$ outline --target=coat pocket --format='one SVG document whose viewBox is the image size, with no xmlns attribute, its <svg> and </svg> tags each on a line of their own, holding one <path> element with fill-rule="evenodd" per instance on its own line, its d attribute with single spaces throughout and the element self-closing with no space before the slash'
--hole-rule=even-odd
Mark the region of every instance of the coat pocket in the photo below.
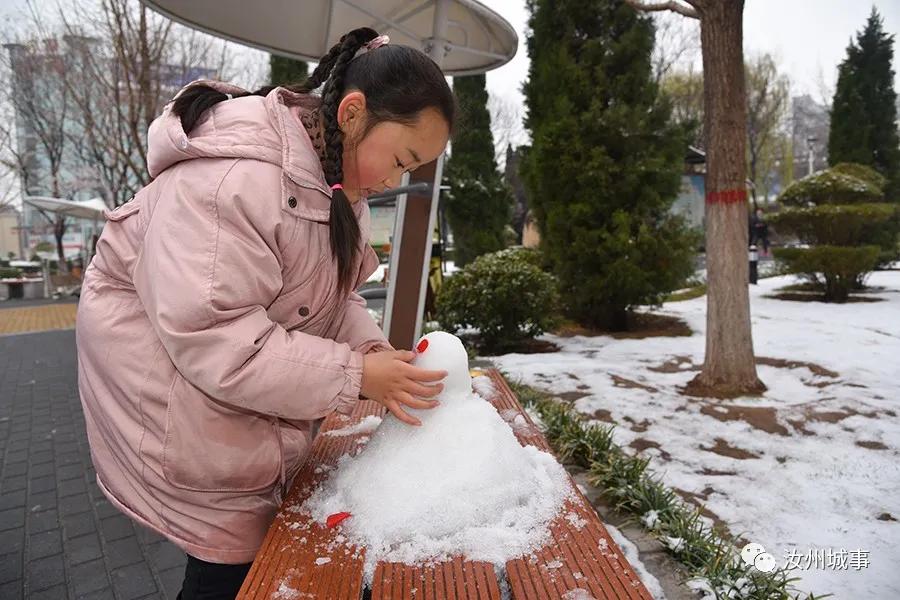
<svg viewBox="0 0 900 600">
<path fill-rule="evenodd" d="M 283 457 L 276 418 L 249 411 L 237 409 L 211 399 L 176 372 L 169 392 L 163 453 L 163 473 L 168 482 L 176 487 L 194 491 L 242 492 L 266 489 L 272 486 L 281 475 Z"/>
</svg>

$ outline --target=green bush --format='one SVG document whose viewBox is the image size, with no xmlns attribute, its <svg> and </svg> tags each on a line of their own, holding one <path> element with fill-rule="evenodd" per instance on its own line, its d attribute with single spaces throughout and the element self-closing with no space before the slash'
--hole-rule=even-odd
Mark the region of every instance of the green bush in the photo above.
<svg viewBox="0 0 900 600">
<path fill-rule="evenodd" d="M 900 206 L 881 203 L 868 203 L 846 206 L 828 204 L 824 205 L 796 208 L 768 215 L 767 219 L 770 225 L 792 231 L 803 244 L 827 244 L 839 246 L 857 246 L 872 240 L 873 235 L 886 224 L 897 219 L 900 212 Z"/>
<path fill-rule="evenodd" d="M 786 263 L 791 271 L 804 274 L 813 281 L 821 284 L 824 290 L 824 300 L 828 302 L 846 302 L 850 291 L 857 286 L 861 277 L 875 267 L 881 250 L 878 246 L 864 246 L 854 247 L 821 245 L 811 248 L 774 248 L 774 256 Z M 823 274 L 820 280 L 818 273 Z"/>
<path fill-rule="evenodd" d="M 19 278 L 22 274 L 22 270 L 17 268 L 0 268 L 0 279 L 5 278 Z"/>
<path fill-rule="evenodd" d="M 872 184 L 882 193 L 887 185 L 887 178 L 873 168 L 863 164 L 843 162 L 830 167 L 830 171 L 852 176 Z"/>
<path fill-rule="evenodd" d="M 871 181 L 847 173 L 846 168 L 866 167 L 845 163 L 842 171 L 837 171 L 830 169 L 814 173 L 790 184 L 777 200 L 787 206 L 805 206 L 811 203 L 818 205 L 827 204 L 850 204 L 879 201 L 882 197 L 882 190 Z"/>
<path fill-rule="evenodd" d="M 845 302 L 851 289 L 861 287 L 868 271 L 897 259 L 898 253 L 897 237 L 900 230 L 900 205 L 881 202 L 886 179 L 867 166 L 853 163 L 840 163 L 832 168 L 816 173 L 790 185 L 778 200 L 791 207 L 769 218 L 774 227 L 794 234 L 800 242 L 816 247 L 807 249 L 791 248 L 776 252 L 775 256 L 786 264 L 788 271 L 801 274 L 821 287 L 826 301 Z"/>
<path fill-rule="evenodd" d="M 557 283 L 554 277 L 540 269 L 540 256 L 536 251 L 522 248 L 512 248 L 480 256 L 445 282 L 437 298 L 437 319 L 442 329 L 454 333 L 467 327 L 479 329 L 481 348 L 486 351 L 498 352 L 511 348 L 524 340 L 541 334 L 553 325 L 558 303 Z"/>
</svg>

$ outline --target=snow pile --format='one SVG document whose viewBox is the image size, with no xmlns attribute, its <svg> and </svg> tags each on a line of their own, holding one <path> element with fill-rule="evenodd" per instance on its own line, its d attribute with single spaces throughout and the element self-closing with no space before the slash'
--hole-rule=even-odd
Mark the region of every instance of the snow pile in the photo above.
<svg viewBox="0 0 900 600">
<path fill-rule="evenodd" d="M 471 560 L 486 560 L 502 567 L 506 561 L 541 548 L 549 536 L 548 526 L 571 491 L 565 471 L 551 455 L 530 446 L 522 447 L 495 407 L 473 392 L 466 351 L 458 338 L 443 332 L 433 332 L 424 337 L 417 347 L 419 353 L 412 363 L 421 368 L 447 371 L 439 407 L 428 410 L 408 410 L 422 421 L 420 428 L 405 425 L 388 413 L 366 446 L 356 457 L 343 456 L 337 468 L 301 508 L 321 524 L 334 513 L 349 512 L 352 516 L 340 524 L 349 543 L 366 547 L 366 574 L 370 577 L 378 560 L 410 564 L 438 561 L 460 554 Z"/>
<path fill-rule="evenodd" d="M 760 544 L 785 568 L 789 553 L 804 559 L 788 571 L 800 591 L 846 598 L 900 598 L 900 544 L 896 544 L 900 504 L 900 419 L 897 359 L 900 354 L 900 271 L 878 271 L 869 275 L 867 296 L 878 302 L 835 304 L 784 301 L 769 297 L 786 285 L 800 283 L 793 275 L 764 279 L 749 287 L 755 353 L 773 360 L 758 365 L 759 376 L 769 389 L 761 396 L 726 400 L 689 398 L 680 391 L 697 373 L 704 360 L 707 297 L 665 304 L 662 313 L 684 319 L 694 333 L 689 337 L 654 337 L 643 339 L 617 339 L 607 336 L 541 337 L 561 347 L 559 352 L 547 354 L 507 354 L 492 361 L 515 379 L 560 394 L 579 394 L 573 406 L 586 417 L 617 424 L 613 436 L 618 445 L 651 458 L 650 470 L 662 475 L 664 484 L 692 494 L 735 533 Z M 858 552 L 865 552 L 869 563 L 859 569 L 806 562 L 823 553 Z M 659 528 L 659 515 L 649 511 L 640 517 L 648 528 Z M 692 584 L 703 592 L 704 580 Z"/>
</svg>

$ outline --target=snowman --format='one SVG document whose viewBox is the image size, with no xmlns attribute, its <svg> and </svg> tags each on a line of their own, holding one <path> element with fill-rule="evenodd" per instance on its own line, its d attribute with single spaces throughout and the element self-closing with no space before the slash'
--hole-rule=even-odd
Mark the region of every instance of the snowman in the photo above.
<svg viewBox="0 0 900 600">
<path fill-rule="evenodd" d="M 423 424 L 414 428 L 387 414 L 366 445 L 355 457 L 343 456 L 337 468 L 303 505 L 316 521 L 340 526 L 348 541 L 367 548 L 367 575 L 379 560 L 416 564 L 461 555 L 471 560 L 486 560 L 502 566 L 506 561 L 538 549 L 549 539 L 548 526 L 571 492 L 566 473 L 553 456 L 532 446 L 522 446 L 492 404 L 473 391 L 466 350 L 459 338 L 445 332 L 432 332 L 418 340 L 414 366 L 447 372 L 437 408 L 421 410 L 409 409 Z"/>
</svg>

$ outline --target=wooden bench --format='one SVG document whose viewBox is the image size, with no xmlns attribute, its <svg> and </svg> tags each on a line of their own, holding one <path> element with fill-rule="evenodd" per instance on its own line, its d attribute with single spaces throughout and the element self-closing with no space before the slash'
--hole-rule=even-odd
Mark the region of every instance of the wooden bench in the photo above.
<svg viewBox="0 0 900 600">
<path fill-rule="evenodd" d="M 651 597 L 589 503 L 569 478 L 575 493 L 551 524 L 552 542 L 535 554 L 506 562 L 506 582 L 499 582 L 492 564 L 458 558 L 433 566 L 417 567 L 391 563 L 378 563 L 369 592 L 373 600 L 418 598 L 430 600 L 458 599 L 483 600 L 501 599 L 501 587 L 507 587 L 513 599 L 598 599 L 647 600 Z M 361 401 L 351 416 L 332 415 L 326 419 L 313 447 L 311 456 L 295 479 L 294 484 L 271 527 L 238 595 L 239 600 L 295 600 L 316 598 L 324 600 L 358 600 L 364 596 L 363 565 L 365 549 L 346 544 L 339 528 L 328 528 L 291 508 L 301 505 L 326 477 L 341 455 L 359 452 L 368 438 L 366 433 L 343 436 L 324 435 L 329 431 L 348 427 L 369 415 L 383 415 L 383 406 L 371 401 Z M 550 453 L 550 447 L 497 370 L 490 370 L 484 373 L 491 379 L 495 393 L 489 399 L 513 429 L 522 445 L 530 444 Z"/>
</svg>

